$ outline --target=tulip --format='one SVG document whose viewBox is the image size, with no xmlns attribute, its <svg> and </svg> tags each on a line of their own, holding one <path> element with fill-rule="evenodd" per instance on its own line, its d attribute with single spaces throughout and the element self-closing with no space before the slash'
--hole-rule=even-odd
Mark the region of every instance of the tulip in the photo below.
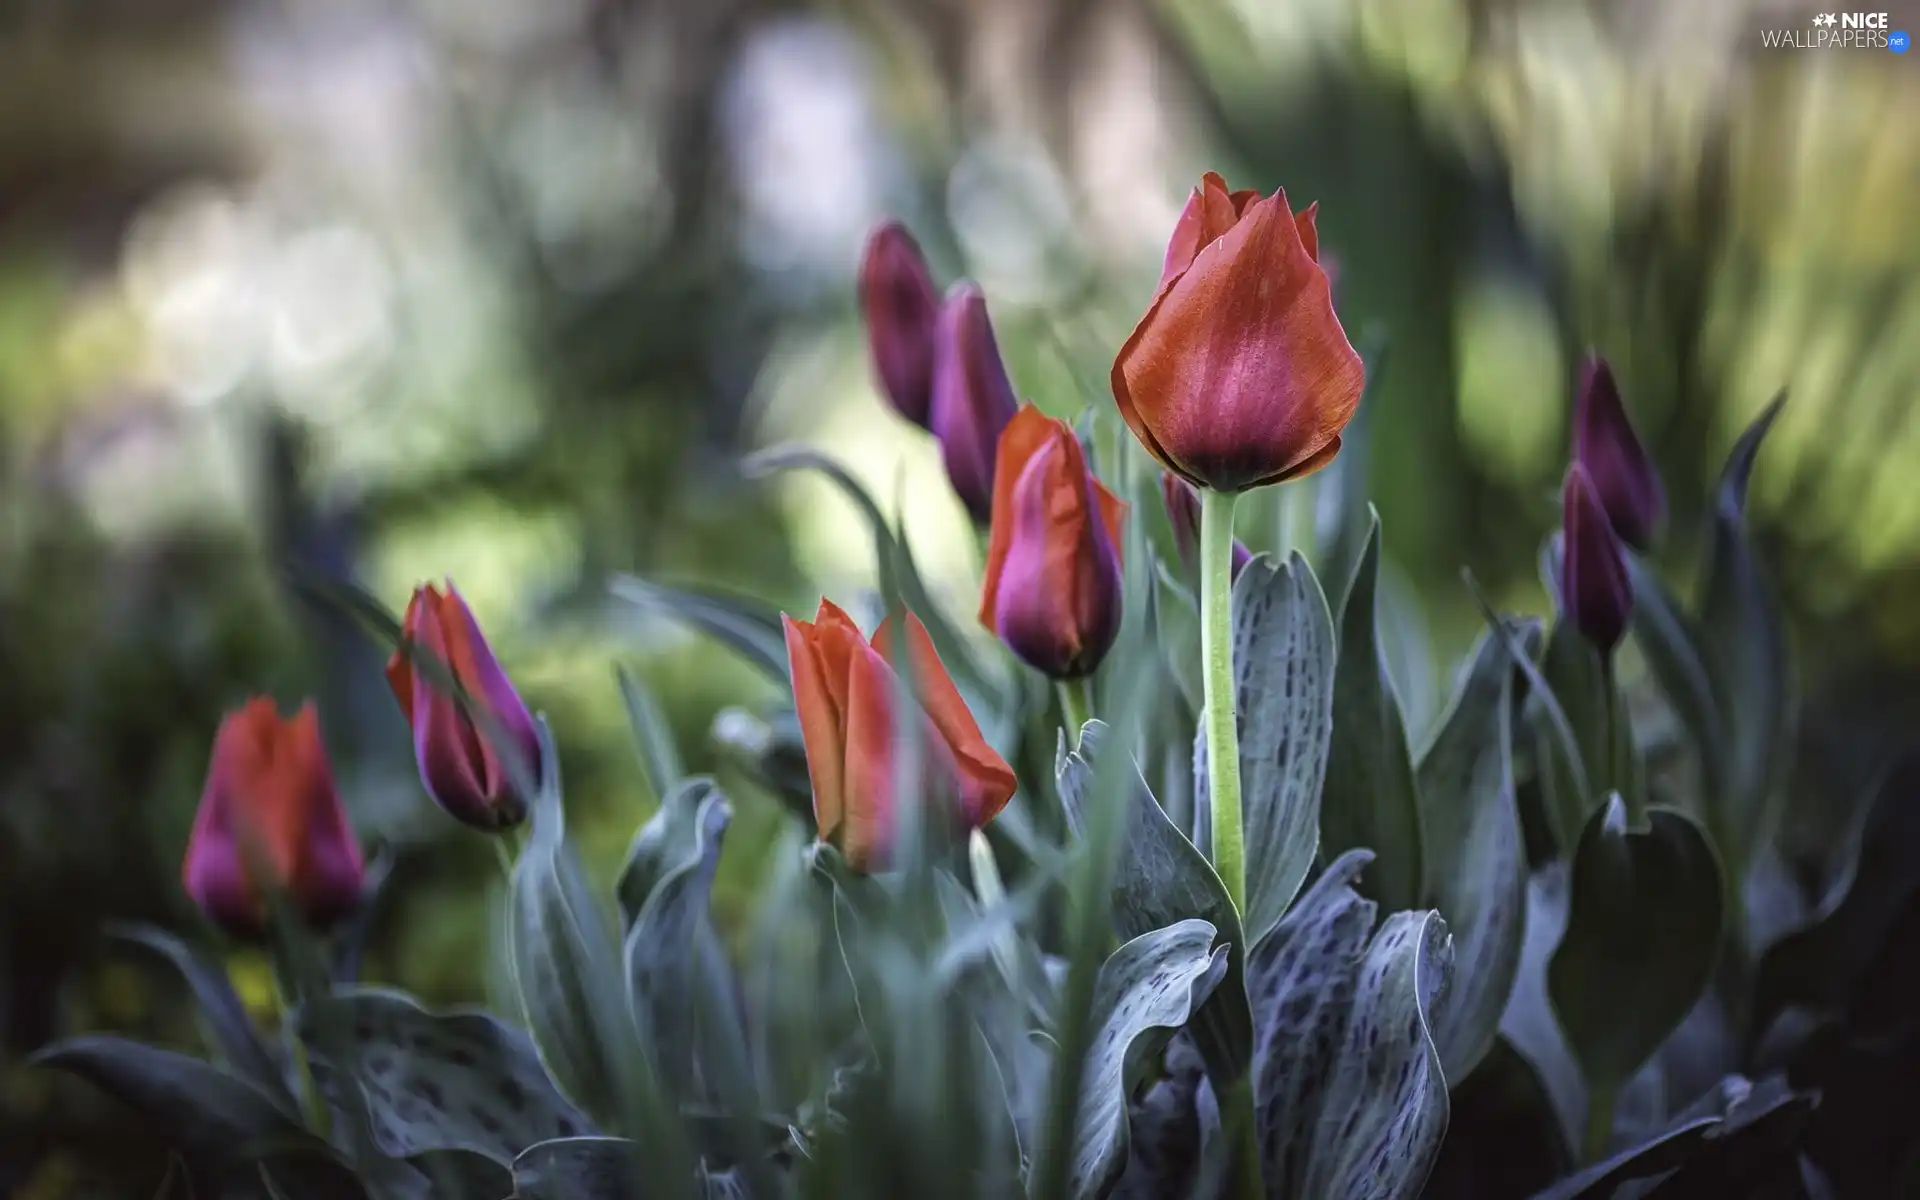
<svg viewBox="0 0 1920 1200">
<path fill-rule="evenodd" d="M 994 491 L 994 472 L 999 438 L 1019 406 L 996 342 L 983 294 L 977 285 L 964 280 L 949 291 L 941 309 L 935 350 L 930 427 L 940 441 L 949 481 L 977 523 L 990 520 Z"/>
<path fill-rule="evenodd" d="M 1049 418 L 1030 405 L 1020 409 L 1004 430 L 998 445 L 991 522 L 980 617 L 1022 659 L 1054 679 L 1082 679 L 1097 667 L 1118 635 L 1121 619 L 1121 532 L 1127 508 L 1090 473 L 1080 441 L 1066 422 Z"/>
<path fill-rule="evenodd" d="M 1585 467 L 1577 461 L 1568 468 L 1563 495 L 1563 564 L 1561 574 L 1562 609 L 1575 628 L 1604 655 L 1612 652 L 1625 633 L 1633 608 L 1633 591 L 1622 547 L 1612 528 L 1598 492 Z"/>
<path fill-rule="evenodd" d="M 1316 205 L 1292 214 L 1282 190 L 1263 200 L 1254 190 L 1229 193 L 1219 175 L 1208 173 L 1190 198 L 1170 241 L 1157 295 L 1115 360 L 1110 379 L 1119 411 L 1143 446 L 1166 468 L 1193 485 L 1230 493 L 1305 476 L 1331 463 L 1360 398 L 1366 372 L 1334 313 L 1327 276 L 1317 260 Z"/>
<path fill-rule="evenodd" d="M 897 825 L 895 704 L 900 682 L 891 661 L 896 651 L 890 617 L 869 642 L 843 610 L 823 599 L 812 623 L 782 616 L 795 701 L 813 793 L 815 818 L 820 838 L 836 846 L 855 871 L 884 870 L 893 852 Z M 959 830 L 979 829 L 999 814 L 1017 787 L 1016 777 L 1005 761 L 987 742 L 938 657 L 923 625 L 910 612 L 905 619 L 906 646 L 919 699 L 920 742 L 925 786 L 920 800 Z"/>
<path fill-rule="evenodd" d="M 529 801 L 500 754 L 518 753 L 530 776 L 539 778 L 541 749 L 532 717 L 495 658 L 466 603 L 449 582 L 444 593 L 429 583 L 414 590 L 403 620 L 403 633 L 411 645 L 398 649 L 385 667 L 389 684 L 413 732 L 417 765 L 425 789 L 438 805 L 465 824 L 494 832 L 515 826 L 525 818 Z M 448 675 L 469 702 L 486 713 L 492 721 L 478 723 L 457 695 L 442 687 Z M 411 653 L 424 651 L 441 671 L 423 672 L 416 668 Z M 489 733 L 504 736 L 509 745 L 497 747 Z"/>
<path fill-rule="evenodd" d="M 257 697 L 224 718 L 216 735 L 208 773 L 182 869 L 183 888 L 212 921 L 234 937 L 257 938 L 267 927 L 269 894 L 280 891 L 301 920 L 320 931 L 347 915 L 358 905 L 365 874 L 362 854 L 337 792 L 312 703 L 304 704 L 292 719 L 283 719 L 271 697 Z"/>
<path fill-rule="evenodd" d="M 1190 484 L 1170 472 L 1163 472 L 1160 479 L 1162 496 L 1175 539 L 1177 552 L 1188 571 L 1195 569 L 1201 518 L 1199 496 Z M 1236 579 L 1252 557 L 1251 551 L 1237 539 L 1233 543 L 1231 561 L 1231 578 Z"/>
<path fill-rule="evenodd" d="M 887 221 L 868 236 L 859 271 L 858 298 L 876 379 L 892 406 L 908 419 L 923 428 L 929 427 L 935 335 L 940 299 L 928 266 L 916 241 L 899 222 Z"/>
<path fill-rule="evenodd" d="M 1659 472 L 1637 437 L 1608 363 L 1597 355 L 1590 355 L 1584 365 L 1575 416 L 1573 454 L 1587 472 L 1616 533 L 1628 544 L 1642 550 L 1649 547 L 1664 517 L 1666 501 Z"/>
</svg>

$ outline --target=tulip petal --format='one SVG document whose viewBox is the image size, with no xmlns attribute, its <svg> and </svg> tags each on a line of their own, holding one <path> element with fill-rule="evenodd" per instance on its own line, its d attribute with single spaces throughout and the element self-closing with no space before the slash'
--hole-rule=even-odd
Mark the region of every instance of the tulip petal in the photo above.
<svg viewBox="0 0 1920 1200">
<path fill-rule="evenodd" d="M 1294 221 L 1302 243 L 1307 253 L 1317 263 L 1319 259 L 1316 220 L 1318 201 L 1311 203 L 1304 209 L 1294 215 Z"/>
<path fill-rule="evenodd" d="M 917 695 L 933 727 L 950 752 L 959 774 L 962 815 L 969 828 L 980 828 L 998 814 L 1017 789 L 1017 777 L 1001 755 L 985 739 L 978 724 L 943 665 L 927 631 L 917 615 L 905 613 L 905 638 Z M 890 616 L 875 633 L 872 646 L 889 664 L 894 651 L 893 620 Z"/>
<path fill-rule="evenodd" d="M 837 835 L 839 848 L 855 871 L 883 866 L 891 849 L 896 789 L 892 705 L 896 679 L 879 654 L 862 645 L 851 658 L 847 687 L 848 702 L 842 774 L 848 785 Z"/>
<path fill-rule="evenodd" d="M 476 701 L 483 703 L 521 753 L 529 774 L 538 777 L 540 745 L 533 718 L 485 639 L 469 606 L 449 582 L 442 614 L 450 635 L 450 649 L 454 657 L 456 677 Z M 494 747 L 483 737 L 479 737 L 489 776 L 489 794 L 496 794 L 512 789 L 512 779 L 505 772 Z"/>
<path fill-rule="evenodd" d="M 1235 492 L 1290 477 L 1324 453 L 1350 418 L 1364 383 L 1364 368 L 1333 314 L 1327 279 L 1308 252 L 1281 190 L 1250 208 L 1239 224 L 1200 252 L 1190 269 L 1167 284 L 1117 356 L 1112 380 L 1120 411 L 1145 447 L 1170 469 L 1199 486 Z"/>
<path fill-rule="evenodd" d="M 982 624 L 992 627 L 997 605 L 1000 578 L 1011 546 L 1013 534 L 1012 522 L 996 514 L 1012 512 L 1014 490 L 1029 460 L 1046 445 L 1052 434 L 1054 422 L 1030 403 L 1018 410 L 1000 436 L 994 472 L 994 487 L 988 545 L 979 618 Z"/>
<path fill-rule="evenodd" d="M 782 613 L 795 706 L 814 796 L 814 814 L 819 837 L 827 840 L 838 828 L 843 817 L 846 782 L 843 776 L 844 746 L 844 700 L 836 700 L 827 682 L 831 673 L 825 669 L 816 641 L 822 636 L 819 625 L 800 622 Z"/>
</svg>

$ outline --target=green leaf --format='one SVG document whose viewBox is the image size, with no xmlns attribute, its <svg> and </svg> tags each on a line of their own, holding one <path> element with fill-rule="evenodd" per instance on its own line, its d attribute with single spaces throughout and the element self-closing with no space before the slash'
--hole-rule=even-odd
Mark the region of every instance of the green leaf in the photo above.
<svg viewBox="0 0 1920 1200">
<path fill-rule="evenodd" d="M 729 1027 L 738 1041 L 731 996 L 706 996 L 701 965 L 713 933 L 708 920 L 708 903 L 732 810 L 723 794 L 710 787 L 705 790 L 694 818 L 691 843 L 681 843 L 679 855 L 661 860 L 659 876 L 633 920 L 624 946 L 629 1001 L 636 1023 L 651 1044 L 652 1056 L 671 1092 L 683 1098 L 693 1097 L 700 1027 Z M 714 1001 L 719 1008 L 703 1012 Z M 719 1064 L 706 1062 L 709 1071 Z"/>
<path fill-rule="evenodd" d="M 381 1151 L 397 1158 L 444 1150 L 470 1151 L 504 1165 L 533 1142 L 583 1133 L 590 1127 L 588 1120 L 553 1088 L 527 1035 L 478 1010 L 432 1013 L 407 994 L 372 988 L 345 990 L 310 1005 L 296 1017 L 303 1039 L 324 1019 L 344 1031 L 344 1061 L 313 1055 L 313 1067 L 352 1079 L 365 1094 L 374 1142 Z"/>
<path fill-rule="evenodd" d="M 625 1200 L 654 1194 L 649 1185 L 656 1173 L 645 1166 L 637 1144 L 626 1139 L 605 1137 L 575 1137 L 546 1141 L 527 1148 L 512 1164 L 514 1200 Z"/>
<path fill-rule="evenodd" d="M 334 949 L 332 978 L 339 984 L 350 985 L 358 983 L 366 946 L 389 895 L 388 887 L 396 862 L 396 856 L 390 848 L 383 846 L 367 861 L 359 906 L 337 935 Z"/>
<path fill-rule="evenodd" d="M 86 1035 L 55 1043 L 29 1056 L 28 1065 L 49 1067 L 84 1078 L 137 1112 L 163 1140 L 185 1152 L 232 1161 L 250 1161 L 274 1153 L 329 1154 L 328 1148 L 293 1119 L 267 1094 L 253 1084 L 189 1056 L 111 1035 Z"/>
<path fill-rule="evenodd" d="M 563 1093 L 602 1127 L 639 1133 L 635 1126 L 647 1126 L 651 1137 L 667 1140 L 674 1136 L 658 1118 L 663 1110 L 650 1069 L 628 1013 L 618 945 L 611 922 L 590 889 L 577 858 L 565 838 L 557 755 L 544 719 L 538 725 L 547 772 L 532 809 L 532 835 L 515 864 L 510 885 L 509 954 L 517 990 L 540 1061 Z"/>
<path fill-rule="evenodd" d="M 683 780 L 663 797 L 660 807 L 636 832 L 615 886 L 624 926 L 631 927 L 649 898 L 665 880 L 698 864 L 703 853 L 703 842 L 708 835 L 704 815 L 711 800 L 726 801 L 712 779 L 702 776 Z"/>
<path fill-rule="evenodd" d="M 1556 1017 L 1592 1093 L 1604 1099 L 1616 1095 L 1695 1005 L 1709 981 L 1719 943 L 1723 892 L 1712 846 L 1700 828 L 1686 815 L 1667 809 L 1650 810 L 1646 830 L 1630 830 L 1624 803 L 1614 795 L 1589 819 L 1573 859 L 1567 928 L 1548 966 L 1548 985 Z"/>
<path fill-rule="evenodd" d="M 1544 701 L 1536 691 L 1527 698 L 1548 819 L 1562 854 L 1570 857 L 1592 812 L 1610 789 L 1609 688 L 1605 665 L 1599 653 L 1563 616 L 1554 622 L 1540 654 L 1539 670 L 1573 737 L 1572 759 L 1542 710 Z"/>
<path fill-rule="evenodd" d="M 1328 856 L 1359 847 L 1373 851 L 1375 866 L 1362 889 L 1392 912 L 1416 908 L 1424 892 L 1424 857 L 1419 804 L 1402 711 L 1376 640 L 1375 596 L 1380 562 L 1380 528 L 1376 513 L 1340 619 L 1339 644 L 1332 691 L 1332 723 L 1319 816 L 1321 845 Z"/>
<path fill-rule="evenodd" d="M 206 960 L 184 942 L 164 930 L 144 925 L 115 925 L 108 930 L 112 936 L 143 946 L 167 959 L 184 980 L 197 1003 L 207 1031 L 220 1055 L 238 1076 L 257 1087 L 290 1116 L 298 1115 L 298 1105 L 287 1085 L 285 1066 L 260 1038 L 224 968 Z"/>
<path fill-rule="evenodd" d="M 626 712 L 649 787 L 656 798 L 664 798 L 686 774 L 669 725 L 654 693 L 636 676 L 624 667 L 616 667 L 616 674 Z"/>
<path fill-rule="evenodd" d="M 1397 912 L 1368 940 L 1377 908 L 1352 889 L 1372 855 L 1360 848 L 1337 858 L 1303 896 L 1256 955 L 1249 973 L 1256 1016 L 1256 1104 L 1265 1155 L 1265 1179 L 1272 1195 L 1337 1199 L 1417 1197 L 1438 1156 L 1449 1118 L 1446 1085 L 1431 1031 L 1430 1014 L 1445 992 L 1452 959 L 1445 923 L 1433 912 Z"/>
<path fill-rule="evenodd" d="M 1527 866 L 1515 795 L 1511 731 L 1513 664 L 1500 640 L 1489 630 L 1478 641 L 1434 738 L 1421 755 L 1417 771 L 1427 854 L 1427 902 L 1443 914 L 1454 937 L 1456 969 L 1447 1002 L 1435 1013 L 1434 1032 L 1447 1080 L 1463 1080 L 1492 1045 L 1518 969 L 1525 923 Z M 1537 623 L 1529 623 L 1521 637 L 1538 637 Z"/>
<path fill-rule="evenodd" d="M 633 576 L 618 576 L 609 587 L 613 595 L 645 611 L 666 615 L 690 624 L 730 647 L 782 688 L 789 686 L 788 663 L 780 610 L 760 600 L 715 589 L 665 586 Z"/>
<path fill-rule="evenodd" d="M 815 833 L 812 784 L 805 756 L 804 740 L 794 708 L 783 705 L 760 718 L 739 707 L 724 709 L 716 715 L 711 728 L 711 740 L 725 763 L 736 768 L 779 802 L 805 829 L 809 837 Z"/>
<path fill-rule="evenodd" d="M 487 1156 L 467 1151 L 445 1150 L 422 1153 L 406 1159 L 407 1164 L 425 1180 L 428 1188 L 424 1195 L 435 1200 L 500 1200 L 511 1195 L 514 1185 L 510 1168 Z"/>
<path fill-rule="evenodd" d="M 1134 763 L 1123 785 L 1127 798 L 1091 796 L 1097 775 L 1095 760 L 1107 751 L 1108 727 L 1098 720 L 1086 723 L 1074 753 L 1066 753 L 1063 731 L 1056 772 L 1061 796 L 1076 836 L 1084 836 L 1090 803 L 1125 802 L 1128 816 L 1121 857 L 1111 880 L 1111 908 L 1116 931 L 1121 939 L 1132 939 L 1192 917 L 1205 921 L 1218 932 L 1220 948 L 1229 950 L 1225 977 L 1194 1016 L 1191 1032 L 1219 1090 L 1244 1076 L 1251 1059 L 1253 1031 L 1243 971 L 1250 953 L 1236 911 L 1223 883 L 1204 856 L 1167 817 Z"/>
<path fill-rule="evenodd" d="M 1200 621 L 1198 607 L 1190 589 L 1174 578 L 1164 563 L 1154 563 L 1155 587 L 1152 600 L 1157 639 L 1170 674 L 1192 711 L 1198 712 L 1204 706 L 1200 659 L 1196 649 L 1200 643 Z"/>
<path fill-rule="evenodd" d="M 1332 621 L 1318 582 L 1304 559 L 1297 553 L 1278 566 L 1262 554 L 1244 568 L 1233 589 L 1233 636 L 1246 860 L 1246 926 L 1250 945 L 1256 948 L 1278 923 L 1309 874 L 1320 840 L 1320 795 L 1332 734 L 1336 662 Z M 1203 729 L 1194 739 L 1195 808 L 1210 806 L 1210 780 Z"/>
<path fill-rule="evenodd" d="M 1500 1035 L 1533 1069 L 1556 1117 L 1564 1143 L 1570 1147 L 1579 1145 L 1587 1101 L 1585 1081 L 1559 1027 L 1548 991 L 1548 966 L 1566 931 L 1568 900 L 1568 863 L 1555 859 L 1528 879 L 1521 958 L 1507 1005 L 1500 1019 Z"/>
<path fill-rule="evenodd" d="M 1705 660 L 1706 649 L 1698 625 L 1644 559 L 1629 552 L 1627 559 L 1634 595 L 1632 626 L 1634 639 L 1653 676 L 1690 739 L 1700 765 L 1706 812 L 1717 813 L 1725 786 L 1725 732 Z"/>
<path fill-rule="evenodd" d="M 1792 685 L 1783 618 L 1748 536 L 1745 508 L 1748 486 L 1756 457 L 1786 398 L 1782 391 L 1744 432 L 1724 464 L 1715 499 L 1711 550 L 1703 584 L 1700 623 L 1705 662 L 1723 718 L 1728 755 L 1723 806 L 1714 824 L 1731 884 L 1743 880 L 1755 851 L 1772 832 L 1774 791 L 1791 745 Z"/>
<path fill-rule="evenodd" d="M 1095 992 L 1094 1025 L 1076 1111 L 1069 1191 L 1076 1200 L 1105 1196 L 1124 1169 L 1128 1147 L 1127 1102 L 1133 1082 L 1226 974 L 1228 948 L 1213 949 L 1216 930 L 1197 918 L 1146 933 L 1121 945 L 1101 967 Z"/>
<path fill-rule="evenodd" d="M 987 711 L 998 711 L 1000 691 L 983 673 L 963 641 L 928 595 L 903 536 L 897 535 L 875 501 L 839 462 L 814 450 L 798 446 L 777 446 L 752 455 L 744 465 L 749 476 L 763 476 L 784 470 L 807 469 L 822 473 L 858 507 L 868 524 L 874 541 L 877 580 L 888 609 L 901 604 L 920 617 L 942 662 L 958 687 L 970 697 L 988 700 Z"/>
</svg>

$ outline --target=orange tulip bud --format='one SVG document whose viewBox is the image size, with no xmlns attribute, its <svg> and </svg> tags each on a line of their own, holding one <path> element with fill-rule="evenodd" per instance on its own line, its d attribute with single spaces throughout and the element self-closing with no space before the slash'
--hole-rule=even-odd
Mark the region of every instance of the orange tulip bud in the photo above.
<svg viewBox="0 0 1920 1200">
<path fill-rule="evenodd" d="M 1331 462 L 1361 396 L 1365 370 L 1334 313 L 1327 276 L 1317 261 L 1316 206 L 1292 214 L 1283 190 L 1263 199 L 1254 191 L 1228 192 L 1219 175 L 1209 173 L 1191 196 L 1169 243 L 1158 294 L 1117 357 L 1110 377 L 1119 411 L 1143 446 L 1168 469 L 1194 485 L 1232 493 L 1308 475 Z"/>
<path fill-rule="evenodd" d="M 413 731 L 417 765 L 426 790 L 443 809 L 466 824 L 491 832 L 512 827 L 523 821 L 529 805 L 496 747 L 452 693 L 417 668 L 405 648 L 391 656 L 386 671 L 390 686 Z M 496 660 L 468 607 L 449 581 L 445 593 L 430 584 L 415 589 L 402 622 L 405 636 L 456 681 L 472 703 L 484 709 L 536 779 L 540 769 L 539 741 L 531 715 Z"/>
<path fill-rule="evenodd" d="M 888 656 L 894 653 L 890 619 L 868 640 L 845 612 L 823 598 L 813 623 L 783 617 L 795 703 L 814 794 L 814 809 L 819 836 L 837 847 L 854 870 L 884 869 L 892 853 L 896 826 L 895 698 L 899 680 Z M 920 696 L 921 746 L 926 782 L 923 800 L 950 817 L 955 828 L 976 829 L 994 819 L 1018 786 L 1013 770 L 985 740 L 917 617 L 907 614 L 905 630 L 913 677 Z"/>
<path fill-rule="evenodd" d="M 1080 442 L 1066 422 L 1049 418 L 1030 405 L 1021 408 L 1002 432 L 997 449 L 989 542 L 980 617 L 1021 659 L 1055 679 L 1075 679 L 1093 672 L 1112 645 L 1121 627 L 1121 537 L 1127 506 L 1109 493 L 1089 471 Z"/>
<path fill-rule="evenodd" d="M 236 937 L 258 937 L 267 926 L 269 891 L 281 890 L 303 921 L 322 930 L 356 908 L 365 876 L 361 851 L 339 799 L 312 703 L 305 704 L 292 719 L 282 719 L 272 698 L 257 697 L 224 718 L 217 732 L 207 778 L 182 869 L 183 887 L 212 921 Z"/>
</svg>

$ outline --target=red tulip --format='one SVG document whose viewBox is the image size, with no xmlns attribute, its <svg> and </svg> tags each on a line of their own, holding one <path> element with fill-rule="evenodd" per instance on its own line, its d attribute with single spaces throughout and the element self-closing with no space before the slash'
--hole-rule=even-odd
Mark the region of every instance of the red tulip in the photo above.
<svg viewBox="0 0 1920 1200">
<path fill-rule="evenodd" d="M 430 584 L 416 588 L 406 610 L 402 630 L 413 646 L 427 654 L 466 694 L 468 700 L 488 713 L 510 745 L 497 748 L 453 693 L 416 668 L 406 646 L 395 652 L 385 669 L 390 686 L 413 731 L 417 765 L 426 790 L 443 809 L 466 824 L 488 831 L 507 829 L 523 821 L 529 802 L 501 757 L 501 750 L 520 754 L 529 774 L 538 779 L 541 750 L 532 717 L 494 656 L 467 605 L 449 582 L 444 593 Z"/>
<path fill-rule="evenodd" d="M 936 346 L 930 428 L 939 440 L 950 483 L 977 522 L 989 521 L 993 499 L 995 459 L 1000 436 L 1019 406 L 997 344 L 983 294 L 977 285 L 963 280 L 949 291 L 941 309 Z"/>
<path fill-rule="evenodd" d="M 1591 355 L 1584 364 L 1575 416 L 1573 454 L 1587 472 L 1616 533 L 1626 543 L 1644 550 L 1651 544 L 1665 514 L 1665 494 L 1658 470 L 1638 439 L 1608 363 L 1597 355 Z"/>
<path fill-rule="evenodd" d="M 1119 633 L 1122 606 L 1121 535 L 1127 508 L 1090 473 L 1080 442 L 1066 422 L 1049 418 L 1030 405 L 1020 409 L 1004 430 L 998 445 L 989 545 L 979 618 L 1025 661 L 1055 679 L 1075 679 L 1093 672 Z"/>
<path fill-rule="evenodd" d="M 899 222 L 887 221 L 868 235 L 858 277 L 859 306 L 864 320 L 874 372 L 883 393 L 902 415 L 922 428 L 929 427 L 935 331 L 940 301 L 930 270 L 916 241 Z"/>
<path fill-rule="evenodd" d="M 312 928 L 324 929 L 352 911 L 359 902 L 365 872 L 361 851 L 339 799 L 312 703 L 304 704 L 292 719 L 282 718 L 273 699 L 258 696 L 224 718 L 217 732 L 203 794 L 181 871 L 184 889 L 213 922 L 235 937 L 258 937 L 267 926 L 269 893 L 282 891 L 296 913 Z"/>
<path fill-rule="evenodd" d="M 1622 550 L 1591 477 L 1579 462 L 1571 464 L 1565 480 L 1563 502 L 1563 563 L 1561 573 L 1562 608 L 1568 620 L 1592 644 L 1604 654 L 1610 653 L 1624 636 L 1633 609 L 1633 589 Z"/>
<path fill-rule="evenodd" d="M 899 679 L 889 659 L 894 652 L 890 618 L 868 641 L 845 612 L 823 598 L 813 623 L 783 617 L 795 703 L 814 794 L 814 812 L 820 837 L 836 846 L 854 870 L 884 869 L 892 853 L 897 824 L 895 702 Z M 932 813 L 944 813 L 956 828 L 975 829 L 994 819 L 1018 786 L 1013 770 L 987 742 L 941 662 L 921 621 L 908 613 L 905 628 L 913 680 L 920 696 L 921 751 L 926 782 L 923 798 Z"/>
<path fill-rule="evenodd" d="M 1201 507 L 1198 494 L 1191 485 L 1170 472 L 1161 472 L 1161 486 L 1162 496 L 1174 535 L 1177 551 L 1184 565 L 1190 570 L 1196 568 L 1201 519 Z M 1232 544 L 1231 565 L 1231 578 L 1237 580 L 1240 573 L 1252 558 L 1251 550 L 1236 539 Z"/>
<path fill-rule="evenodd" d="M 1210 172 L 1190 198 L 1170 241 L 1157 296 L 1117 356 L 1110 378 L 1119 410 L 1142 445 L 1165 467 L 1196 486 L 1229 493 L 1304 476 L 1332 462 L 1361 395 L 1365 371 L 1334 313 L 1327 276 L 1317 261 L 1316 205 L 1294 215 L 1280 190 L 1263 200 L 1254 190 L 1229 193 L 1220 177 Z"/>
</svg>

